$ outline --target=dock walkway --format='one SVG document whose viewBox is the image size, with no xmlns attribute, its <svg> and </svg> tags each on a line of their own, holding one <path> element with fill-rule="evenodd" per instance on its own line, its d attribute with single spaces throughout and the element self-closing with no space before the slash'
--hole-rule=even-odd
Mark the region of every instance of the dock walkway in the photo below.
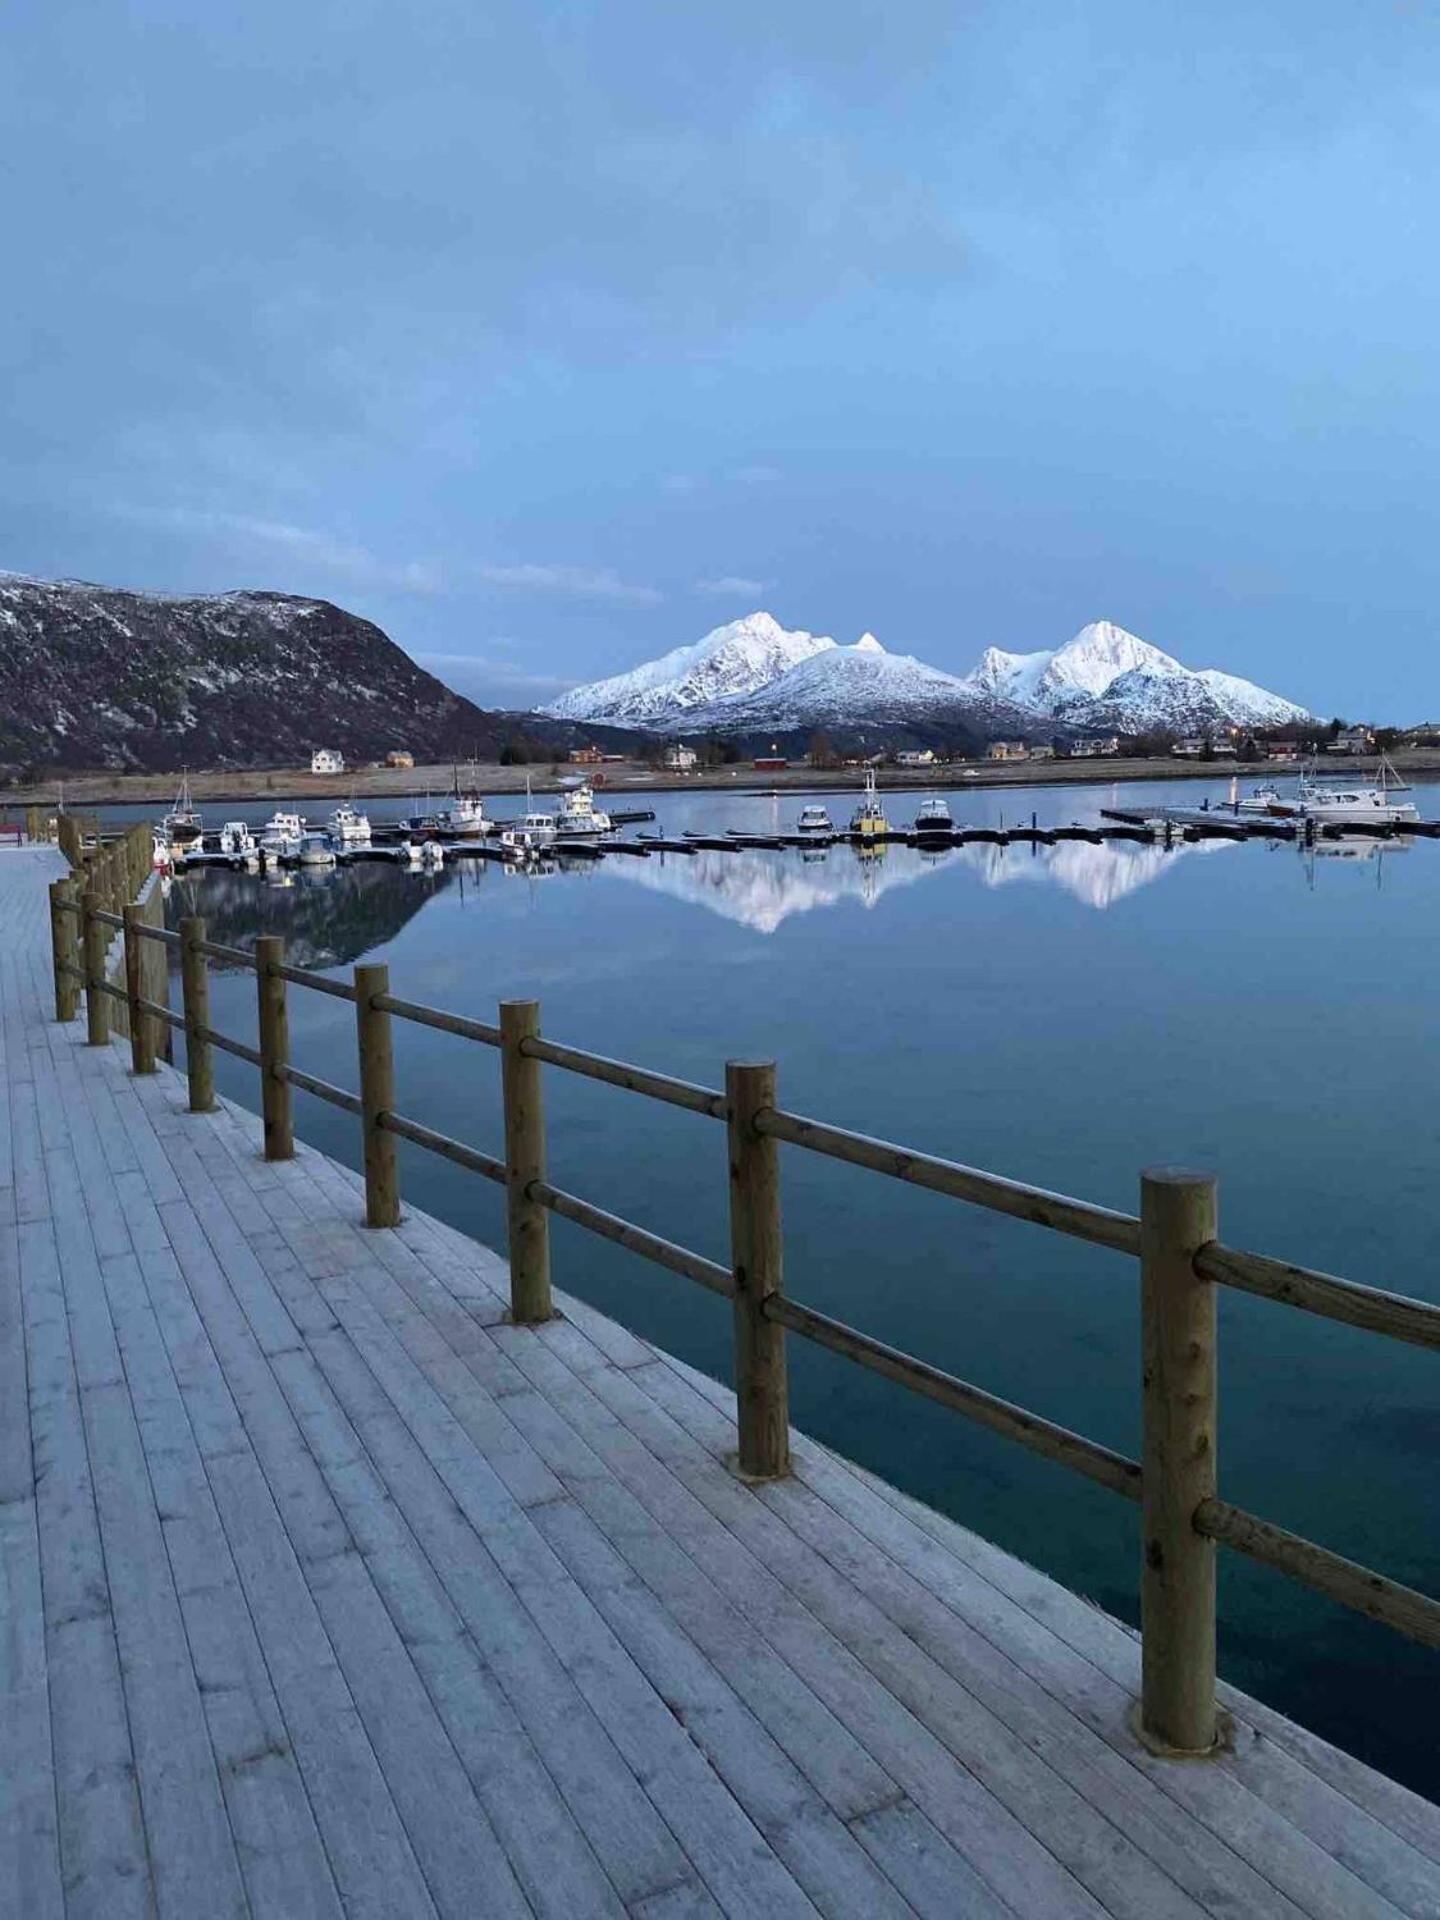
<svg viewBox="0 0 1440 1920">
<path fill-rule="evenodd" d="M 724 1465 L 735 1432 L 731 1394 L 573 1299 L 540 1329 L 507 1325 L 504 1262 L 420 1212 L 391 1232 L 363 1228 L 358 1180 L 316 1152 L 265 1164 L 255 1117 L 233 1106 L 192 1117 L 175 1073 L 133 1078 L 119 1046 L 93 1049 L 52 1018 L 45 883 L 61 869 L 51 851 L 0 851 L 0 1912 L 25 1920 L 475 1916 L 893 1915 L 1373 1917 L 1440 1914 L 1440 1811 L 1257 1704 L 1233 1695 L 1235 1750 L 1210 1763 L 1164 1763 L 1139 1748 L 1126 1719 L 1140 1670 L 1134 1634 L 1040 1574 L 798 1435 L 793 1479 L 752 1490 Z"/>
</svg>

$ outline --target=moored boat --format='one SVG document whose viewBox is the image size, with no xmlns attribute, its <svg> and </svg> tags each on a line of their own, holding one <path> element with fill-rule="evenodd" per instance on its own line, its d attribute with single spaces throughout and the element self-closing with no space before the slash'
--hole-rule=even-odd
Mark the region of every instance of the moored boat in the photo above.
<svg viewBox="0 0 1440 1920">
<path fill-rule="evenodd" d="M 871 840 L 887 836 L 890 831 L 889 823 L 879 802 L 874 769 L 867 769 L 863 794 L 851 817 L 849 832 L 860 840 Z"/>
<path fill-rule="evenodd" d="M 594 791 L 587 780 L 572 792 L 565 795 L 562 805 L 554 820 L 555 831 L 559 834 L 574 837 L 598 836 L 610 833 L 613 827 L 611 816 L 594 806 Z"/>
<path fill-rule="evenodd" d="M 297 856 L 300 866 L 313 869 L 336 866 L 336 854 L 328 836 L 320 831 L 307 831 L 300 838 Z"/>
<path fill-rule="evenodd" d="M 917 834 L 938 833 L 950 833 L 954 831 L 954 821 L 947 803 L 942 795 L 934 795 L 922 802 L 917 812 L 913 828 Z"/>
<path fill-rule="evenodd" d="M 457 789 L 449 805 L 436 816 L 435 823 L 439 830 L 458 837 L 479 837 L 490 831 L 490 823 L 486 816 L 482 797 L 475 791 L 461 792 Z"/>
<path fill-rule="evenodd" d="M 370 846 L 371 838 L 371 826 L 367 815 L 356 809 L 353 803 L 343 803 L 332 811 L 327 822 L 327 830 L 333 842 L 342 849 L 354 847 Z"/>
<path fill-rule="evenodd" d="M 161 831 L 170 847 L 180 849 L 197 845 L 203 840 L 203 824 L 201 816 L 191 801 L 187 772 L 183 777 L 175 803 L 161 821 Z"/>
<path fill-rule="evenodd" d="M 810 804 L 802 809 L 797 822 L 797 830 L 803 834 L 818 833 L 831 834 L 836 830 L 826 808 L 819 804 Z"/>
<path fill-rule="evenodd" d="M 258 857 L 259 847 L 256 838 L 245 820 L 228 821 L 222 826 L 218 838 L 218 851 L 228 858 L 249 860 Z"/>
</svg>

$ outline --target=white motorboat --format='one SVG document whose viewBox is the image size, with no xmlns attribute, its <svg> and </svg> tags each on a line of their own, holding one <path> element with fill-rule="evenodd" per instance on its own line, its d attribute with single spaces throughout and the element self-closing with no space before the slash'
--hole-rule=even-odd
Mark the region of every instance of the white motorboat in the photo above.
<svg viewBox="0 0 1440 1920">
<path fill-rule="evenodd" d="M 301 867 L 315 869 L 334 867 L 337 863 L 336 852 L 327 835 L 319 831 L 307 831 L 300 838 L 297 857 Z"/>
<path fill-rule="evenodd" d="M 594 806 L 594 791 L 588 782 L 583 782 L 574 791 L 565 795 L 561 809 L 555 817 L 555 830 L 558 834 L 570 836 L 598 836 L 610 833 L 614 827 L 609 815 Z"/>
<path fill-rule="evenodd" d="M 299 840 L 305 832 L 304 822 L 297 812 L 277 810 L 261 829 L 261 843 L 271 839 L 288 840 Z"/>
<path fill-rule="evenodd" d="M 490 823 L 485 814 L 482 797 L 476 792 L 457 793 L 453 795 L 451 803 L 436 816 L 436 824 L 440 830 L 453 835 L 472 838 L 484 835 L 490 831 Z"/>
<path fill-rule="evenodd" d="M 932 833 L 951 833 L 954 829 L 954 821 L 947 803 L 942 796 L 936 795 L 924 800 L 918 809 L 913 829 L 917 834 Z"/>
<path fill-rule="evenodd" d="M 444 865 L 445 851 L 441 842 L 433 839 L 424 842 L 419 849 L 421 862 L 427 867 L 437 869 Z"/>
<path fill-rule="evenodd" d="M 228 858 L 239 858 L 247 861 L 258 857 L 259 845 L 247 822 L 242 819 L 225 823 L 221 828 L 218 839 L 218 851 Z"/>
<path fill-rule="evenodd" d="M 368 847 L 371 842 L 371 826 L 367 815 L 356 809 L 353 803 L 343 803 L 331 812 L 327 824 L 327 830 L 332 840 L 342 849 L 357 847 Z"/>
<path fill-rule="evenodd" d="M 811 803 L 802 809 L 797 822 L 797 830 L 803 834 L 815 833 L 832 834 L 836 830 L 825 806 Z"/>
<path fill-rule="evenodd" d="M 1254 814 L 1274 816 L 1285 816 L 1291 812 L 1292 808 L 1272 782 L 1254 788 L 1251 793 L 1235 801 L 1235 812 L 1242 814 Z"/>
<path fill-rule="evenodd" d="M 852 816 L 849 830 L 852 835 L 864 840 L 872 840 L 888 835 L 890 828 L 878 798 L 874 769 L 867 769 L 863 795 Z"/>
<path fill-rule="evenodd" d="M 1382 756 L 1375 783 L 1371 785 L 1353 784 L 1341 785 L 1330 780 L 1317 778 L 1313 768 L 1301 775 L 1298 791 L 1299 806 L 1305 818 L 1325 823 L 1389 826 L 1402 825 L 1419 819 L 1418 809 L 1413 802 L 1394 800 L 1391 795 L 1410 791 L 1386 757 Z"/>
<path fill-rule="evenodd" d="M 528 812 L 507 826 L 500 836 L 502 846 L 514 848 L 527 857 L 552 849 L 556 839 L 556 816 L 538 810 Z"/>
<path fill-rule="evenodd" d="M 203 840 L 203 824 L 201 816 L 192 804 L 187 773 L 182 781 L 175 803 L 163 818 L 160 829 L 166 841 L 172 848 L 183 849 L 190 846 L 197 846 Z"/>
</svg>

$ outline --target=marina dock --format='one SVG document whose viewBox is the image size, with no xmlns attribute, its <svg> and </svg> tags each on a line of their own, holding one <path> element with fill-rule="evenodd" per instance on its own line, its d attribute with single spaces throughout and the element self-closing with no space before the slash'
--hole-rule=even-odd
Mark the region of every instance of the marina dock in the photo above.
<svg viewBox="0 0 1440 1920">
<path fill-rule="evenodd" d="M 408 1204 L 398 1227 L 366 1227 L 366 1184 L 313 1149 L 265 1159 L 260 1118 L 231 1102 L 189 1112 L 183 1071 L 132 1072 L 130 1050 L 87 1042 L 86 1019 L 56 1020 L 48 885 L 68 870 L 55 848 L 0 849 L 0 1909 L 20 1920 L 300 1920 L 304 1917 L 733 1916 L 1125 1916 L 1139 1920 L 1440 1916 L 1440 1810 L 1253 1700 L 1222 1688 L 1231 1723 L 1222 1749 L 1203 1761 L 1159 1758 L 1133 1732 L 1140 1639 L 1087 1601 L 816 1443 L 792 1432 L 789 1476 L 751 1485 L 735 1473 L 736 1395 L 563 1292 L 555 1319 L 516 1325 L 506 1261 Z"/>
</svg>

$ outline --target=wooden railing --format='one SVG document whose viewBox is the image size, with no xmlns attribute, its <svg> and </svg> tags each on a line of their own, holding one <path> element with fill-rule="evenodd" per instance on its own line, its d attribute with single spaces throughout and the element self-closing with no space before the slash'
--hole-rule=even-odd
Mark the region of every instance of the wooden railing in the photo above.
<svg viewBox="0 0 1440 1920">
<path fill-rule="evenodd" d="M 739 1474 L 763 1482 L 789 1471 L 786 1332 L 809 1339 L 1141 1505 L 1142 1686 L 1137 1730 L 1156 1752 L 1196 1756 L 1216 1750 L 1215 1549 L 1220 1542 L 1428 1646 L 1440 1649 L 1440 1603 L 1221 1499 L 1216 1482 L 1216 1287 L 1228 1286 L 1412 1345 L 1440 1349 L 1440 1307 L 1224 1245 L 1217 1239 L 1216 1180 L 1202 1172 L 1160 1167 L 1140 1174 L 1140 1214 L 1128 1215 L 788 1112 L 780 1106 L 773 1062 L 729 1062 L 722 1092 L 543 1038 L 536 1002 L 504 1002 L 496 1026 L 393 996 L 385 965 L 357 966 L 352 984 L 286 964 L 281 939 L 262 936 L 252 950 L 209 942 L 203 919 L 187 918 L 175 933 L 123 915 L 133 1069 L 154 1071 L 157 1031 L 184 1031 L 191 1111 L 213 1107 L 213 1050 L 219 1048 L 259 1069 L 266 1158 L 293 1156 L 292 1096 L 297 1088 L 359 1119 L 368 1226 L 388 1229 L 401 1221 L 398 1140 L 405 1140 L 507 1188 L 512 1319 L 529 1325 L 552 1317 L 548 1216 L 551 1212 L 733 1301 Z M 1142 1460 L 1135 1461 L 789 1297 L 784 1290 L 779 1148 L 784 1143 L 1139 1258 L 1142 1343 Z M 731 1262 L 715 1262 L 555 1186 L 547 1175 L 542 1069 L 547 1065 L 724 1123 L 729 1139 Z M 504 1159 L 444 1135 L 397 1110 L 392 1032 L 399 1018 L 500 1051 L 504 1119 Z M 77 983 L 86 986 L 92 1044 L 108 1037 L 95 1009 L 113 991 L 97 962 L 98 928 L 122 923 L 90 893 L 77 903 L 63 882 L 52 894 L 57 1018 L 73 1018 Z M 293 1066 L 290 1058 L 286 990 L 293 985 L 353 1002 L 357 1017 L 358 1095 Z M 254 969 L 258 985 L 258 1049 L 218 1033 L 210 1024 L 207 961 Z M 183 1014 L 142 991 L 138 952 L 146 939 L 179 948 Z"/>
</svg>

